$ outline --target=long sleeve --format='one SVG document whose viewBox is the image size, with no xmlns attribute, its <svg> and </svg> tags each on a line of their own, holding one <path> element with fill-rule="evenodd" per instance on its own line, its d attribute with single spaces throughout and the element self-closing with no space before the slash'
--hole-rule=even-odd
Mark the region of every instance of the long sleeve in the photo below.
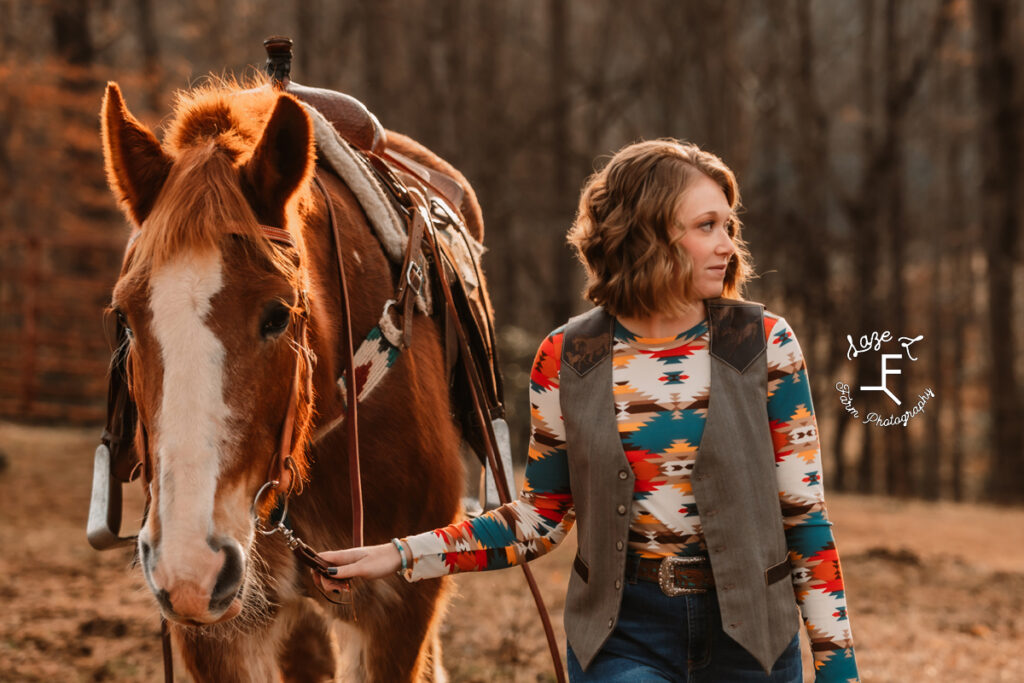
<svg viewBox="0 0 1024 683">
<path fill-rule="evenodd" d="M 413 560 L 408 579 L 414 581 L 460 572 L 496 569 L 524 563 L 548 552 L 568 534 L 575 520 L 575 516 L 570 488 L 564 424 L 562 420 L 558 383 L 562 338 L 562 329 L 555 331 L 542 342 L 532 367 L 530 384 L 531 434 L 524 485 L 518 499 L 478 517 L 406 538 Z"/>
<path fill-rule="evenodd" d="M 792 575 L 795 594 L 811 644 L 817 683 L 859 681 L 841 568 L 825 503 L 819 439 L 805 363 L 799 343 L 785 319 L 766 314 L 765 321 L 768 346 L 768 412 L 774 445 L 778 486 L 786 538 L 793 569 Z"/>
</svg>

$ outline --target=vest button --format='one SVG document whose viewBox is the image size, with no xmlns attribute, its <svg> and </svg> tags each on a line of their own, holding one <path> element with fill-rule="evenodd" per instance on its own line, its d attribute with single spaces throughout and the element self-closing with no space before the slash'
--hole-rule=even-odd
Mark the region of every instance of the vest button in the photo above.
<svg viewBox="0 0 1024 683">
<path fill-rule="evenodd" d="M 626 470 L 620 470 L 618 474 L 618 475 L 621 480 L 625 480 L 628 478 L 628 474 Z"/>
<path fill-rule="evenodd" d="M 741 622 L 737 622 L 735 623 L 731 623 L 727 626 L 731 629 L 734 630 L 739 626 Z"/>
<path fill-rule="evenodd" d="M 612 618 L 611 617 L 608 621 L 608 628 L 612 628 L 614 624 L 614 619 Z"/>
<path fill-rule="evenodd" d="M 621 581 L 622 580 L 616 579 L 614 584 L 616 589 L 621 589 Z"/>
<path fill-rule="evenodd" d="M 720 553 L 725 551 L 727 547 L 723 545 L 719 545 L 714 548 L 714 552 Z"/>
<path fill-rule="evenodd" d="M 616 542 L 616 549 L 620 551 L 623 550 L 624 544 L 621 540 L 620 540 Z"/>
<path fill-rule="evenodd" d="M 619 504 L 617 507 L 617 513 L 621 515 L 625 515 L 626 511 L 626 506 L 623 504 Z"/>
<path fill-rule="evenodd" d="M 704 511 L 700 514 L 706 515 L 707 517 L 711 517 L 715 516 L 716 512 L 713 508 L 708 510 Z"/>
</svg>

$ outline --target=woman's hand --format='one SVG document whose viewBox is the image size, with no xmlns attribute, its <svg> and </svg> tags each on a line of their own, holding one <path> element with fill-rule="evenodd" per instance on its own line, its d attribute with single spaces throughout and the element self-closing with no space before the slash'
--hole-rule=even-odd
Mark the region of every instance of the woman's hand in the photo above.
<svg viewBox="0 0 1024 683">
<path fill-rule="evenodd" d="M 339 580 L 356 577 L 371 579 L 385 577 L 398 571 L 403 563 L 395 545 L 390 542 L 386 544 L 323 552 L 318 555 L 329 563 L 336 572 L 331 580 L 313 571 L 314 581 L 325 591 L 348 589 L 346 585 Z"/>
</svg>

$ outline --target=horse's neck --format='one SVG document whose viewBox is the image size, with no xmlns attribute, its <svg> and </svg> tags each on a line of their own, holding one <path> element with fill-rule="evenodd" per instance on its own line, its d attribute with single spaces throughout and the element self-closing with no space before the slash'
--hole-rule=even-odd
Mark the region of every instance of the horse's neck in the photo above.
<svg viewBox="0 0 1024 683">
<path fill-rule="evenodd" d="M 383 249 L 351 191 L 333 174 L 321 172 L 321 177 L 333 202 L 336 228 L 341 235 L 341 249 L 337 248 L 332 228 L 322 202 L 318 201 L 316 210 L 310 214 L 304 227 L 304 234 L 312 295 L 317 301 L 310 322 L 312 331 L 311 341 L 318 360 L 314 373 L 315 407 L 320 425 L 333 419 L 344 409 L 337 383 L 345 367 L 343 327 L 346 323 L 342 307 L 338 260 L 339 256 L 344 259 L 351 323 L 353 353 L 380 319 L 386 302 L 395 294 L 391 267 Z"/>
</svg>

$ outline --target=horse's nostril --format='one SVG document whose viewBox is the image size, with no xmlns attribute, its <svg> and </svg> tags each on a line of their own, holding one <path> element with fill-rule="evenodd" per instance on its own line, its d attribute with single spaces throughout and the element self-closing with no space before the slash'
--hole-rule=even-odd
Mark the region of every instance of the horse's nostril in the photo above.
<svg viewBox="0 0 1024 683">
<path fill-rule="evenodd" d="M 241 550 L 237 543 L 228 542 L 221 545 L 220 552 L 225 554 L 224 563 L 219 573 L 211 596 L 210 605 L 211 611 L 218 612 L 227 607 L 234 599 L 238 592 L 243 575 L 244 561 Z"/>
<path fill-rule="evenodd" d="M 169 613 L 173 613 L 172 607 L 169 594 L 167 590 L 162 589 L 157 592 L 156 597 L 158 602 L 165 612 Z"/>
<path fill-rule="evenodd" d="M 139 545 L 141 556 L 141 562 L 143 567 L 147 569 L 151 566 L 152 552 L 151 546 L 147 541 L 140 538 L 139 541 Z"/>
</svg>

